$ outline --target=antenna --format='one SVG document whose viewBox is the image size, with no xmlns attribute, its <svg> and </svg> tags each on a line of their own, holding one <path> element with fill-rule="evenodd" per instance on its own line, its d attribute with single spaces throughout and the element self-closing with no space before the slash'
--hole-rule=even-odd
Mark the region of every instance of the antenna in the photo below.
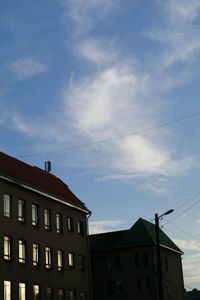
<svg viewBox="0 0 200 300">
<path fill-rule="evenodd" d="M 49 173 L 51 172 L 51 162 L 49 161 L 45 161 L 45 171 Z"/>
</svg>

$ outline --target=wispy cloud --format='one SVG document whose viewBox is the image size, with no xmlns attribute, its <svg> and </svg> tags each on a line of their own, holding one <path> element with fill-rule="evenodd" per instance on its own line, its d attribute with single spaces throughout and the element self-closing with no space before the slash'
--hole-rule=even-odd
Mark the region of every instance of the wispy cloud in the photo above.
<svg viewBox="0 0 200 300">
<path fill-rule="evenodd" d="M 110 65 L 116 62 L 118 56 L 115 45 L 114 40 L 109 41 L 104 39 L 98 38 L 90 38 L 83 40 L 77 47 L 77 54 L 88 61 L 93 63 L 100 67 L 101 66 Z"/>
<path fill-rule="evenodd" d="M 200 29 L 196 26 L 194 22 L 200 13 L 200 5 L 199 1 L 193 0 L 189 1 L 183 0 L 184 1 L 176 0 L 171 0 L 161 4 L 163 11 L 163 15 L 165 16 L 163 24 L 161 28 L 155 27 L 148 32 L 147 35 L 154 40 L 160 42 L 163 46 L 163 52 L 161 56 L 162 61 L 162 65 L 164 69 L 173 66 L 178 63 L 187 63 L 195 60 L 197 52 L 200 48 L 200 44 L 199 39 Z"/>
<path fill-rule="evenodd" d="M 199 270 L 200 268 L 200 251 L 199 253 L 200 246 L 200 242 L 196 239 L 174 239 L 174 241 L 180 248 L 185 254 L 183 255 L 183 259 L 182 264 L 183 262 L 183 268 L 185 285 L 188 286 L 192 285 L 194 286 L 198 286 L 200 278 Z"/>
<path fill-rule="evenodd" d="M 154 126 L 158 111 L 157 106 L 158 100 L 155 96 L 154 84 L 148 74 L 139 73 L 134 67 L 134 63 L 131 68 L 121 62 L 118 66 L 117 62 L 114 67 L 107 68 L 99 71 L 78 82 L 72 83 L 70 87 L 66 91 L 63 102 L 66 107 L 65 111 L 69 112 L 73 119 L 73 126 L 76 131 L 90 141 L 97 142 L 104 139 L 112 140 L 112 143 L 97 145 L 96 150 L 101 157 L 109 157 L 109 163 L 102 164 L 105 169 L 108 173 L 103 176 L 104 180 L 108 178 L 122 180 L 133 178 L 141 178 L 155 176 L 173 176 L 182 175 L 189 169 L 193 162 L 193 158 L 187 157 L 178 160 L 175 154 L 168 147 L 166 141 L 159 136 L 165 134 L 165 130 L 156 130 L 151 134 L 138 134 L 127 136 L 117 140 L 112 139 L 123 134 L 128 132 L 128 130 L 137 131 Z M 148 99 L 151 103 L 151 108 L 147 103 L 147 94 Z M 155 186 L 150 185 L 155 191 Z"/>
<path fill-rule="evenodd" d="M 34 59 L 35 58 L 30 57 L 28 58 L 21 58 L 10 64 L 10 66 L 9 66 L 11 71 L 16 74 L 17 77 L 21 80 L 30 78 L 39 74 L 47 70 L 48 67 L 46 65 L 39 62 Z"/>
<path fill-rule="evenodd" d="M 68 0 L 67 3 L 67 16 L 69 16 L 74 23 L 75 25 L 75 32 L 79 34 L 88 34 L 99 21 L 103 21 L 108 15 L 114 11 L 118 2 L 118 0 L 86 0 L 88 1 L 82 0 Z M 63 1 L 64 5 L 66 2 L 64 1 Z"/>
<path fill-rule="evenodd" d="M 94 37 L 92 29 L 112 13 L 117 1 L 87 0 L 72 0 L 67 2 L 67 14 L 75 25 L 75 30 L 71 33 L 74 37 L 71 46 L 77 58 L 92 64 L 92 68 L 88 68 L 83 76 L 77 80 L 75 75 L 66 85 L 62 94 L 59 117 L 51 116 L 51 122 L 42 120 L 33 130 L 45 126 L 40 126 L 44 121 L 46 128 L 46 132 L 57 141 L 65 140 L 76 137 L 84 144 L 97 144 L 92 147 L 92 151 L 96 153 L 94 161 L 89 149 L 86 155 L 84 154 L 85 167 L 92 166 L 97 171 L 99 180 L 127 180 L 136 179 L 138 187 L 158 193 L 165 191 L 166 180 L 175 176 L 183 176 L 194 164 L 194 158 L 189 155 L 181 155 L 178 145 L 172 145 L 173 131 L 165 128 L 159 128 L 147 133 L 141 132 L 147 128 L 151 128 L 161 123 L 165 114 L 161 99 L 166 98 L 165 91 L 171 91 L 181 84 L 186 82 L 191 73 L 186 71 L 189 63 L 196 59 L 200 48 L 199 37 L 199 31 L 193 24 L 198 15 L 200 7 L 199 2 L 192 0 L 189 5 L 187 1 L 167 1 L 160 6 L 160 13 L 162 17 L 162 23 L 146 32 L 146 43 L 150 39 L 161 45 L 161 51 L 144 65 L 139 56 L 135 57 L 134 53 L 124 59 L 123 50 L 115 41 L 115 36 L 111 42 L 105 37 Z M 33 76 L 45 70 L 45 66 L 32 61 L 22 61 L 15 64 L 15 71 L 21 79 Z M 15 122 L 17 129 L 26 132 L 25 124 Z M 172 67 L 181 62 L 182 66 L 181 75 Z M 110 143 L 97 143 L 102 140 L 110 140 Z M 31 128 L 27 125 L 29 133 Z M 131 132 L 139 132 L 131 135 Z M 124 138 L 114 139 L 121 136 Z M 30 68 L 26 67 L 30 64 Z"/>
<path fill-rule="evenodd" d="M 184 257 L 183 264 L 184 276 L 184 280 L 186 285 L 190 285 L 193 284 L 194 286 L 198 286 L 200 279 L 199 268 L 200 270 L 200 254 L 195 253 L 194 255 L 189 255 L 191 256 Z"/>
<path fill-rule="evenodd" d="M 188 240 L 178 239 L 174 239 L 174 242 L 184 251 L 198 251 L 199 253 L 200 245 L 200 241 L 194 239 Z"/>
<path fill-rule="evenodd" d="M 121 226 L 125 224 L 125 221 L 123 220 L 103 220 L 101 221 L 91 221 L 89 224 L 89 233 L 92 234 L 102 233 L 111 231 L 120 230 L 121 230 Z"/>
</svg>

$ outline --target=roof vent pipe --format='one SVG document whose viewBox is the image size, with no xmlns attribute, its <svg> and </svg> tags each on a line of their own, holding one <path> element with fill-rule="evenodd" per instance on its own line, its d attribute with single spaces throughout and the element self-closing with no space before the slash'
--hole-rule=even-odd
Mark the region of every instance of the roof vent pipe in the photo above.
<svg viewBox="0 0 200 300">
<path fill-rule="evenodd" d="M 51 172 L 51 162 L 49 161 L 45 161 L 45 171 L 49 173 Z"/>
</svg>

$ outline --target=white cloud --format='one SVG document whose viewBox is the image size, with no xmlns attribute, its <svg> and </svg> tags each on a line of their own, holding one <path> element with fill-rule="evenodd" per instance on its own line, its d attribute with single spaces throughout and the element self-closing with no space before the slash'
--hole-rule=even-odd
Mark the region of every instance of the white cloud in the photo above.
<svg viewBox="0 0 200 300">
<path fill-rule="evenodd" d="M 154 90 L 154 83 L 148 74 L 140 74 L 133 65 L 129 66 L 125 63 L 121 62 L 113 67 L 109 67 L 99 71 L 78 82 L 72 82 L 70 88 L 67 88 L 64 95 L 63 104 L 66 112 L 72 119 L 74 130 L 89 141 L 93 143 L 97 142 L 95 149 L 99 156 L 99 159 L 104 170 L 103 180 L 109 179 L 126 180 L 133 178 L 141 178 L 154 176 L 161 177 L 182 175 L 190 168 L 193 163 L 192 158 L 188 157 L 178 159 L 161 136 L 166 134 L 166 129 L 159 129 L 147 133 L 149 134 L 142 133 L 142 129 L 154 127 L 156 118 L 159 111 L 157 107 L 159 102 L 155 95 L 158 91 Z M 157 184 L 162 182 L 158 178 L 154 184 L 151 181 L 151 189 L 155 191 L 162 190 Z M 115 139 L 115 137 L 124 135 L 125 133 L 130 132 L 130 128 L 139 134 L 127 135 L 120 139 Z M 98 144 L 99 140 L 110 139 L 112 143 Z M 150 107 L 148 103 L 152 103 Z"/>
<path fill-rule="evenodd" d="M 175 148 L 173 152 L 164 129 L 154 130 L 153 133 L 130 135 L 118 140 L 113 140 L 117 136 L 123 135 L 130 131 L 139 132 L 146 128 L 150 128 L 161 122 L 162 116 L 162 109 L 159 98 L 163 96 L 163 91 L 172 89 L 179 85 L 187 80 L 187 76 L 183 69 L 180 76 L 172 72 L 168 72 L 169 67 L 178 62 L 186 63 L 192 61 L 195 57 L 196 52 L 200 47 L 197 31 L 192 28 L 191 24 L 198 15 L 197 11 L 200 6 L 197 1 L 192 1 L 190 5 L 185 1 L 176 0 L 163 3 L 163 25 L 149 32 L 150 37 L 160 42 L 163 46 L 163 51 L 147 66 L 146 71 L 141 71 L 140 64 L 133 56 L 125 60 L 120 53 L 119 49 L 113 47 L 108 41 L 91 37 L 82 39 L 77 47 L 79 56 L 93 63 L 96 67 L 96 71 L 78 81 L 72 81 L 71 86 L 66 89 L 63 99 L 66 116 L 70 116 L 75 131 L 88 142 L 94 143 L 106 139 L 113 139 L 112 143 L 98 144 L 94 148 L 98 154 L 104 173 L 100 179 L 105 180 L 111 179 L 124 180 L 150 178 L 145 183 L 145 189 L 157 192 L 164 192 L 165 178 L 182 175 L 193 166 L 193 157 L 177 157 Z M 92 1 L 92 5 L 88 6 L 89 2 L 80 7 L 82 1 L 77 1 L 74 5 L 70 2 L 73 13 L 71 17 L 78 25 L 87 20 L 92 28 L 99 19 L 106 13 L 110 13 L 111 1 L 103 13 L 101 9 L 102 1 Z M 92 12 L 97 20 L 90 19 Z M 84 18 L 80 19 L 81 11 Z"/>
<path fill-rule="evenodd" d="M 192 23 L 197 16 L 197 12 L 200 6 L 196 1 L 192 1 L 189 7 L 186 1 L 168 1 L 163 4 L 163 25 L 149 32 L 148 37 L 161 43 L 162 51 L 150 62 L 146 61 L 145 68 L 142 61 L 137 61 L 133 55 L 124 60 L 123 51 L 115 43 L 104 38 L 92 37 L 92 28 L 111 13 L 116 2 L 114 0 L 70 0 L 68 4 L 68 15 L 74 21 L 76 29 L 83 35 L 76 35 L 72 46 L 79 59 L 83 59 L 93 64 L 93 71 L 77 80 L 73 79 L 66 87 L 63 94 L 59 116 L 51 116 L 51 120 L 38 120 L 32 124 L 21 120 L 13 121 L 17 129 L 28 134 L 37 134 L 45 124 L 45 137 L 54 137 L 55 141 L 62 142 L 75 137 L 80 140 L 82 144 L 94 144 L 93 148 L 88 148 L 84 154 L 80 154 L 85 163 L 85 167 L 92 166 L 99 174 L 99 180 L 137 180 L 137 186 L 158 193 L 165 192 L 166 179 L 183 175 L 193 166 L 193 157 L 181 155 L 177 145 L 172 145 L 170 133 L 173 137 L 173 132 L 165 128 L 158 128 L 151 131 L 144 131 L 148 128 L 152 128 L 161 123 L 165 113 L 160 101 L 164 96 L 166 89 L 171 90 L 187 80 L 188 73 L 183 69 L 180 76 L 168 70 L 176 63 L 181 62 L 185 65 L 196 58 L 196 52 L 200 47 L 198 29 L 193 28 Z M 15 64 L 17 74 L 23 78 L 34 75 L 46 69 L 44 65 L 37 67 L 35 60 L 27 61 L 22 61 Z M 110 139 L 110 143 L 98 143 L 99 141 Z M 29 63 L 36 67 L 28 68 Z M 95 160 L 91 154 L 95 152 Z"/>
<path fill-rule="evenodd" d="M 108 14 L 112 13 L 113 11 L 116 7 L 118 0 L 70 0 L 68 1 L 67 2 L 67 14 L 73 21 L 76 27 L 76 32 L 80 34 L 86 34 L 90 32 L 95 24 L 100 21 L 104 20 Z M 65 1 L 62 2 L 65 3 Z"/>
<path fill-rule="evenodd" d="M 38 128 L 34 126 L 32 122 L 29 125 L 26 119 L 25 121 L 21 116 L 20 117 L 17 113 L 13 113 L 11 117 L 11 119 L 9 125 L 10 127 L 23 133 L 30 136 L 36 134 L 38 132 Z"/>
<path fill-rule="evenodd" d="M 116 48 L 114 46 L 113 41 L 110 41 L 102 39 L 92 38 L 88 38 L 83 41 L 78 45 L 77 49 L 78 55 L 91 62 L 94 63 L 98 66 L 106 65 L 110 65 L 115 62 L 118 56 L 116 52 Z"/>
<path fill-rule="evenodd" d="M 21 132 L 21 133 L 25 134 L 30 137 L 37 136 L 38 141 L 44 141 L 45 143 L 44 145 L 40 144 L 38 149 L 36 145 L 36 149 L 40 151 L 51 151 L 55 150 L 55 144 L 52 145 L 52 141 L 62 144 L 62 148 L 64 142 L 69 142 L 70 136 L 69 132 L 67 129 L 67 123 L 63 124 L 60 120 L 56 120 L 56 118 L 53 114 L 48 120 L 45 118 L 36 118 L 33 122 L 31 119 L 30 123 L 27 118 L 23 118 L 19 113 L 13 113 L 7 114 L 7 127 Z M 59 144 L 57 144 L 57 148 L 59 148 Z M 49 144 L 46 142 L 49 141 Z"/>
<path fill-rule="evenodd" d="M 186 240 L 182 239 L 174 239 L 175 244 L 177 244 L 184 253 L 182 262 L 183 266 L 184 280 L 186 286 L 191 286 L 198 287 L 199 285 L 200 279 L 200 275 L 199 271 L 200 267 L 200 251 L 199 253 L 200 245 L 200 241 L 193 239 Z"/>
<path fill-rule="evenodd" d="M 188 240 L 178 239 L 174 239 L 174 241 L 184 252 L 189 251 L 198 251 L 199 253 L 200 245 L 200 241 L 194 239 Z"/>
<path fill-rule="evenodd" d="M 21 58 L 23 59 L 19 59 L 14 62 L 10 64 L 10 67 L 11 71 L 15 73 L 17 77 L 21 80 L 30 78 L 43 72 L 47 70 L 48 67 L 45 65 L 39 62 L 38 62 L 33 58 Z"/>
<path fill-rule="evenodd" d="M 161 43 L 164 47 L 160 59 L 160 64 L 162 61 L 162 67 L 165 69 L 170 67 L 177 63 L 185 63 L 193 61 L 198 53 L 200 46 L 199 38 L 200 30 L 193 23 L 200 14 L 200 2 L 197 0 L 193 0 L 189 1 L 185 0 L 171 0 L 161 4 L 162 10 L 163 24 L 160 28 L 156 27 L 150 30 L 146 34 L 152 39 Z"/>
<path fill-rule="evenodd" d="M 167 4 L 167 6 L 169 14 L 171 21 L 174 25 L 177 25 L 178 22 L 181 23 L 191 22 L 195 20 L 198 16 L 200 11 L 200 4 L 198 0 L 189 0 L 191 1 L 185 0 L 169 0 Z"/>
<path fill-rule="evenodd" d="M 193 286 L 198 286 L 200 281 L 200 275 L 199 271 L 200 267 L 200 254 L 195 253 L 194 255 L 190 255 L 186 257 L 184 257 L 183 262 L 183 266 L 184 278 L 185 284 L 191 286 L 189 285 L 193 284 Z"/>
<path fill-rule="evenodd" d="M 93 221 L 89 222 L 89 232 L 90 234 L 94 234 L 106 232 L 118 230 L 121 230 L 121 226 L 124 225 L 125 221 L 123 220 L 103 220 L 101 221 Z"/>
</svg>

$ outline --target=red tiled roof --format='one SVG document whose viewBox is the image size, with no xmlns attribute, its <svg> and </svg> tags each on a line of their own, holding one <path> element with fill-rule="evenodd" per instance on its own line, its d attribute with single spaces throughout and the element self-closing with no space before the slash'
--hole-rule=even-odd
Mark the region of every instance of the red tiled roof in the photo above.
<svg viewBox="0 0 200 300">
<path fill-rule="evenodd" d="M 45 192 L 48 194 L 75 206 L 84 210 L 88 211 L 84 203 L 79 200 L 70 190 L 66 184 L 61 180 L 52 174 L 45 171 L 37 167 L 33 167 L 2 152 L 0 152 L 0 174 L 10 178 L 16 181 L 24 184 L 37 190 L 41 192 Z"/>
</svg>

